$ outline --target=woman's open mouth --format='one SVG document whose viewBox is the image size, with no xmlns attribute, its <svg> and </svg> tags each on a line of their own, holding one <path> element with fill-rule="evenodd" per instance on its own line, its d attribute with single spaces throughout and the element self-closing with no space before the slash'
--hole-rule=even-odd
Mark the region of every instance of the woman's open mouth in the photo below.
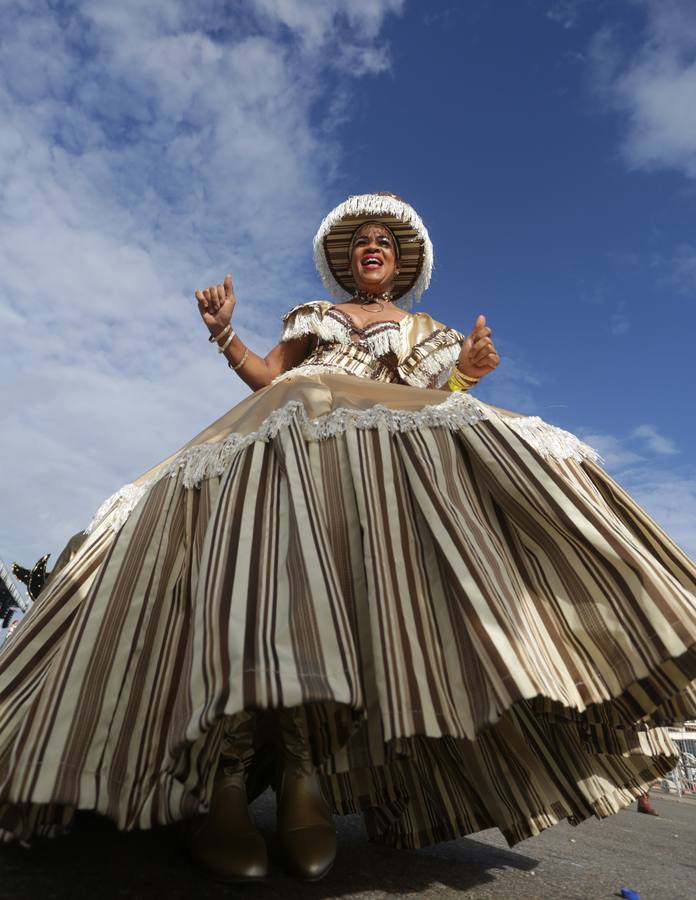
<svg viewBox="0 0 696 900">
<path fill-rule="evenodd" d="M 375 269 L 383 267 L 383 261 L 377 257 L 373 256 L 368 256 L 363 258 L 361 262 L 361 266 L 365 269 Z"/>
</svg>

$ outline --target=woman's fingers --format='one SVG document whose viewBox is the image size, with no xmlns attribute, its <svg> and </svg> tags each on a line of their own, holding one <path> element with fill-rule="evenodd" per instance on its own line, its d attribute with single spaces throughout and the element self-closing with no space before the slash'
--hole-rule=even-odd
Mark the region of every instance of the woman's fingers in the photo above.
<svg viewBox="0 0 696 900">
<path fill-rule="evenodd" d="M 204 292 L 208 298 L 209 306 L 209 311 L 213 316 L 217 313 L 219 305 L 217 297 L 217 293 L 216 286 L 212 285 Z"/>
<path fill-rule="evenodd" d="M 490 337 L 492 334 L 492 330 L 487 326 L 483 326 L 485 327 L 475 329 L 472 333 L 472 337 L 474 341 L 478 340 L 485 337 Z"/>
<path fill-rule="evenodd" d="M 498 366 L 500 359 L 496 352 L 491 352 L 486 355 L 483 359 L 477 361 L 476 364 L 479 367 L 492 369 Z"/>
<path fill-rule="evenodd" d="M 499 357 L 494 347 L 490 347 L 485 349 L 479 354 L 474 358 L 474 365 L 482 365 L 487 364 L 490 359 L 495 359 L 499 361 Z"/>
<path fill-rule="evenodd" d="M 204 318 L 209 312 L 209 303 L 205 296 L 205 292 L 201 290 L 197 290 L 195 293 L 196 301 L 197 299 L 199 312 Z"/>
<path fill-rule="evenodd" d="M 491 339 L 487 337 L 485 337 L 476 342 L 472 347 L 471 356 L 475 363 L 478 364 L 479 360 L 483 359 L 492 352 L 495 352 L 495 348 Z"/>
<path fill-rule="evenodd" d="M 220 312 L 223 306 L 234 306 L 235 300 L 232 285 L 231 276 L 228 272 L 223 283 L 212 285 L 204 289 L 197 289 L 195 292 L 195 297 L 198 303 L 199 311 L 202 316 L 211 316 L 216 317 Z"/>
</svg>

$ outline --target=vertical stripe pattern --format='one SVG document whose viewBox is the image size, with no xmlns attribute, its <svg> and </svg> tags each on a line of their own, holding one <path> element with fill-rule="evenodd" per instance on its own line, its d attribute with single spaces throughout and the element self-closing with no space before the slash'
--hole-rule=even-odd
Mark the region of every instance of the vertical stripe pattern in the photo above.
<svg viewBox="0 0 696 900">
<path fill-rule="evenodd" d="M 377 422 L 310 442 L 292 419 L 268 439 L 242 445 L 219 475 L 187 489 L 181 474 L 155 482 L 118 533 L 98 527 L 58 574 L 0 654 L 0 828 L 4 840 L 64 830 L 77 809 L 95 809 L 126 829 L 172 822 L 205 810 L 227 725 L 238 713 L 304 705 L 313 753 L 337 813 L 363 812 L 371 838 L 396 847 L 416 847 L 497 825 L 512 844 L 557 822 L 612 814 L 675 764 L 675 750 L 660 725 L 696 714 L 696 567 L 595 463 L 543 458 L 499 417 L 458 428 L 434 426 L 394 433 Z"/>
</svg>

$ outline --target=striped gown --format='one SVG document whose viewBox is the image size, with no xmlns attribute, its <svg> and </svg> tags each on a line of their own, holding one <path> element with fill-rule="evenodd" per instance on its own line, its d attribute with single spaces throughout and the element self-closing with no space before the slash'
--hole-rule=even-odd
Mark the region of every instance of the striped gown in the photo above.
<svg viewBox="0 0 696 900">
<path fill-rule="evenodd" d="M 96 810 L 127 830 L 171 823 L 205 811 L 226 731 L 244 709 L 262 718 L 267 710 L 302 705 L 306 710 L 312 754 L 336 814 L 362 812 L 371 838 L 395 847 L 417 847 L 497 826 L 511 844 L 566 818 L 573 822 L 618 811 L 676 764 L 676 752 L 662 725 L 696 716 L 696 567 L 600 467 L 592 451 L 567 432 L 437 388 L 456 358 L 462 336 L 420 314 L 348 347 L 331 304 L 298 307 L 285 318 L 285 340 L 309 330 L 318 337 L 316 351 L 304 365 L 246 399 L 177 453 L 105 502 L 88 533 L 57 566 L 43 594 L 0 653 L 0 835 L 5 841 L 67 830 L 77 809 Z"/>
</svg>

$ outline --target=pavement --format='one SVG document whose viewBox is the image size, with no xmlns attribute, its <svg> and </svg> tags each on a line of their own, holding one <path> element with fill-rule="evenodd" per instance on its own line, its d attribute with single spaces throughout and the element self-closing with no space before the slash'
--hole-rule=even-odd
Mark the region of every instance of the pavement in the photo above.
<svg viewBox="0 0 696 900">
<path fill-rule="evenodd" d="M 637 814 L 635 805 L 604 821 L 590 820 L 575 828 L 563 823 L 509 849 L 500 834 L 493 830 L 419 851 L 395 851 L 368 843 L 359 817 L 339 818 L 339 853 L 333 871 L 319 884 L 299 884 L 282 871 L 273 834 L 274 795 L 265 793 L 253 806 L 255 819 L 266 836 L 274 866 L 266 883 L 243 886 L 218 885 L 199 873 L 189 862 L 175 828 L 158 829 L 150 832 L 120 833 L 101 819 L 85 815 L 68 837 L 38 842 L 28 849 L 18 845 L 0 845 L 0 898 L 10 900 L 214 900 L 241 898 L 256 900 L 324 900 L 337 897 L 342 900 L 404 897 L 527 900 L 600 900 L 619 896 L 622 886 L 638 892 L 641 900 L 696 900 L 696 799 L 682 799 L 653 792 L 652 800 L 660 818 Z"/>
</svg>

